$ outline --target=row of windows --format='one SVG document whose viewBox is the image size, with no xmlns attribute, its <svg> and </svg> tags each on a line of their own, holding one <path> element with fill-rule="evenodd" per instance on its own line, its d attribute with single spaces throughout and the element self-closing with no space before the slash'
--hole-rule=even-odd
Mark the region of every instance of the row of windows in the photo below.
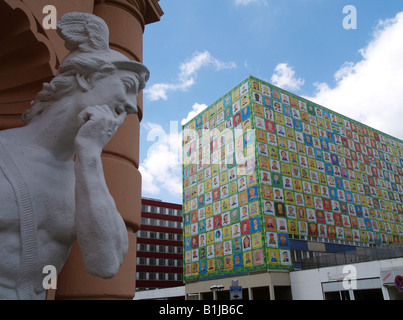
<svg viewBox="0 0 403 320">
<path fill-rule="evenodd" d="M 301 262 L 302 260 L 329 254 L 328 252 L 318 252 L 303 250 L 292 250 L 293 257 L 293 261 L 296 262 Z"/>
<path fill-rule="evenodd" d="M 140 230 L 138 233 L 138 237 L 140 238 L 155 239 L 163 240 L 176 241 L 182 241 L 183 238 L 182 234 L 167 233 L 161 232 L 148 231 L 144 230 Z"/>
<path fill-rule="evenodd" d="M 170 208 L 158 207 L 159 206 L 142 205 L 141 209 L 143 213 L 144 212 L 157 213 L 169 215 L 174 216 L 182 216 L 182 211 L 180 210 Z"/>
<path fill-rule="evenodd" d="M 368 243 L 364 243 L 351 241 L 347 241 L 338 239 L 332 239 L 320 237 L 303 236 L 290 234 L 290 236 L 289 234 L 290 239 L 294 239 L 307 241 L 316 242 L 320 242 L 338 244 L 344 245 L 357 246 L 368 247 L 369 245 Z"/>
<path fill-rule="evenodd" d="M 150 258 L 138 257 L 137 260 L 137 265 L 156 266 L 178 267 L 183 267 L 183 261 L 181 258 L 180 260 L 176 259 L 172 259 L 154 258 Z"/>
<path fill-rule="evenodd" d="M 335 239 L 319 238 L 308 237 L 304 236 L 290 235 L 291 238 L 312 241 L 320 242 L 337 244 L 342 245 L 346 245 L 362 247 L 368 247 L 369 245 L 370 244 L 363 243 L 359 243 L 351 241 L 347 241 Z M 305 250 L 291 250 L 291 254 L 293 255 L 293 261 L 300 262 L 304 259 L 307 259 L 320 256 L 329 254 L 329 252 L 320 252 Z"/>
<path fill-rule="evenodd" d="M 171 221 L 159 219 L 149 218 L 142 217 L 141 220 L 141 224 L 143 225 L 147 225 L 165 227 L 171 228 L 182 229 L 183 227 L 182 222 L 178 221 Z"/>
<path fill-rule="evenodd" d="M 183 277 L 182 273 L 177 274 L 175 273 L 163 273 L 143 272 L 137 272 L 136 275 L 137 280 L 150 280 L 169 281 L 182 281 Z"/>
<path fill-rule="evenodd" d="M 182 247 L 170 246 L 159 245 L 149 244 L 144 244 L 140 243 L 137 247 L 138 251 L 149 252 L 171 253 L 176 254 L 181 254 L 184 252 L 183 251 Z"/>
</svg>

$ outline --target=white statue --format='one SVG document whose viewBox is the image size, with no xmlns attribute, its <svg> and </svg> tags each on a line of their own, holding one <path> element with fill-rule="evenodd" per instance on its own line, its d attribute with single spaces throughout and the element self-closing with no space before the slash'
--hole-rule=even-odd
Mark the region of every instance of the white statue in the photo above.
<svg viewBox="0 0 403 320">
<path fill-rule="evenodd" d="M 94 15 L 82 13 L 68 13 L 58 21 L 58 33 L 65 41 L 65 47 L 71 51 L 61 64 L 56 76 L 49 84 L 45 84 L 32 103 L 32 107 L 22 115 L 27 124 L 23 127 L 0 131 L 0 299 L 44 299 L 46 294 L 42 282 L 47 273 L 43 273 L 44 266 L 53 265 L 59 272 L 67 259 L 71 245 L 77 239 L 82 252 L 86 269 L 90 274 L 104 278 L 110 278 L 116 274 L 128 249 L 128 239 L 125 225 L 106 186 L 100 157 L 103 148 L 123 122 L 127 114 L 137 113 L 137 93 L 144 87 L 150 75 L 146 67 L 109 48 L 109 30 L 104 21 Z"/>
</svg>

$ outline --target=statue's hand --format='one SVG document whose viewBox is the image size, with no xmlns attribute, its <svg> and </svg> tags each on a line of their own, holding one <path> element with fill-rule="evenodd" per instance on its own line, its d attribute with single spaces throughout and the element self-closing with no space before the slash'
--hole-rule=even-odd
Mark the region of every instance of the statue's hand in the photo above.
<svg viewBox="0 0 403 320">
<path fill-rule="evenodd" d="M 77 153 L 84 152 L 84 153 L 95 152 L 101 153 L 104 147 L 115 133 L 126 117 L 127 113 L 123 112 L 116 116 L 115 116 L 107 105 L 103 105 L 101 106 L 90 106 L 85 108 L 78 116 L 78 120 L 80 128 L 75 139 L 75 147 Z"/>
</svg>

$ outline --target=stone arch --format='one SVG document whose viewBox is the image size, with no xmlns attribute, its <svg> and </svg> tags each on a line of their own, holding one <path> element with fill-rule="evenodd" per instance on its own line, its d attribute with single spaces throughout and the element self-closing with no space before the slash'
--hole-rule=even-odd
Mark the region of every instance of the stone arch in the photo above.
<svg viewBox="0 0 403 320">
<path fill-rule="evenodd" d="M 59 62 L 51 43 L 44 33 L 41 26 L 30 11 L 23 2 L 15 0 L 5 0 L 0 3 L 0 44 L 1 42 L 0 52 L 0 129 L 5 129 L 25 125 L 21 119 L 21 115 L 26 109 L 30 107 L 30 102 L 37 92 L 41 90 L 43 82 L 49 81 L 56 73 Z"/>
</svg>

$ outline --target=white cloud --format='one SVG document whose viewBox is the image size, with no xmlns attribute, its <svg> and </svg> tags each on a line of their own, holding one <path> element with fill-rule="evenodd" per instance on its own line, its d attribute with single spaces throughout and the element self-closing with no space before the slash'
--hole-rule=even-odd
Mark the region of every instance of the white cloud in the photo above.
<svg viewBox="0 0 403 320">
<path fill-rule="evenodd" d="M 258 4 L 267 4 L 267 1 L 265 0 L 235 0 L 235 4 L 238 6 L 244 6 L 255 3 Z"/>
<path fill-rule="evenodd" d="M 403 44 L 402 38 L 403 32 L 403 12 L 399 12 L 394 18 L 380 21 L 375 29 L 373 37 L 367 46 L 359 51 L 361 55 L 361 60 L 355 63 L 345 62 L 335 74 L 336 85 L 332 88 L 326 83 L 315 83 L 316 91 L 313 97 L 306 97 L 323 106 L 366 124 L 374 128 L 402 139 L 403 135 L 403 128 L 401 124 L 403 117 Z"/>
<path fill-rule="evenodd" d="M 292 90 L 299 90 L 301 86 L 305 83 L 304 79 L 298 78 L 295 77 L 295 72 L 293 68 L 286 63 L 281 63 L 277 65 L 271 78 L 271 82 L 275 85 L 282 88 Z"/>
<path fill-rule="evenodd" d="M 196 103 L 192 106 L 192 111 L 189 112 L 186 118 L 184 118 L 181 122 L 182 125 L 186 124 L 186 123 L 192 119 L 197 115 L 202 112 L 202 111 L 208 107 L 206 104 L 202 104 Z"/>
<path fill-rule="evenodd" d="M 236 64 L 233 62 L 224 62 L 212 56 L 207 50 L 203 52 L 196 52 L 192 57 L 192 58 L 180 64 L 178 78 L 172 83 L 157 83 L 148 88 L 144 91 L 148 99 L 152 101 L 156 101 L 161 99 L 166 100 L 168 99 L 168 92 L 176 91 L 178 90 L 185 91 L 196 83 L 195 81 L 198 72 L 201 68 L 211 66 L 215 67 L 216 72 L 225 69 L 235 68 Z"/>
<path fill-rule="evenodd" d="M 151 194 L 157 194 L 160 192 L 160 188 L 156 186 L 156 183 L 153 176 L 146 168 L 141 165 L 139 166 L 139 170 L 142 176 L 142 191 Z"/>
<path fill-rule="evenodd" d="M 181 134 L 178 129 L 178 122 L 172 121 L 170 125 L 170 132 L 166 133 L 160 124 L 148 123 L 142 124 L 142 127 L 146 129 L 147 133 L 147 141 L 154 142 L 148 150 L 146 158 L 142 162 L 139 167 L 142 177 L 142 191 L 151 195 L 156 195 L 163 191 L 167 191 L 176 197 L 182 195 L 182 166 L 181 153 L 182 139 Z"/>
</svg>

